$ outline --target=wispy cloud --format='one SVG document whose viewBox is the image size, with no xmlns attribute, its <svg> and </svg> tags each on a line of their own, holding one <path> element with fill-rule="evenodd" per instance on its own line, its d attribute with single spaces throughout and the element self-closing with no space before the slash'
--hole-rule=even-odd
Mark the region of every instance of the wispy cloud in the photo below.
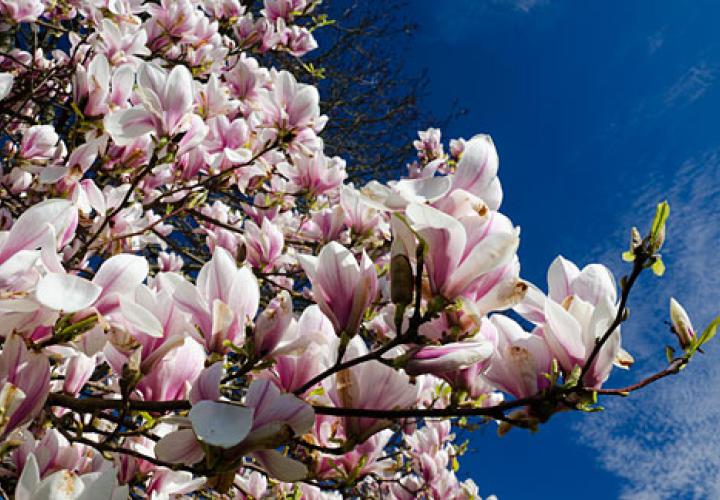
<svg viewBox="0 0 720 500">
<path fill-rule="evenodd" d="M 665 40 L 665 33 L 666 29 L 664 28 L 648 36 L 647 41 L 648 53 L 651 55 L 658 51 L 664 44 Z"/>
<path fill-rule="evenodd" d="M 628 399 L 604 401 L 606 413 L 578 428 L 581 440 L 597 450 L 600 462 L 610 471 L 628 480 L 622 498 L 637 500 L 681 498 L 720 498 L 720 434 L 717 429 L 720 418 L 720 348 L 710 345 L 705 356 L 699 356 L 680 376 L 665 380 Z M 670 263 L 667 275 L 642 289 L 631 305 L 633 314 L 623 337 L 624 344 L 640 359 L 633 371 L 638 377 L 657 370 L 663 362 L 662 347 L 673 340 L 663 320 L 668 316 L 667 303 L 671 292 L 685 305 L 698 328 L 704 326 L 720 309 L 720 258 L 717 249 L 720 238 L 720 147 L 689 159 L 655 184 L 672 186 L 667 193 L 651 186 L 639 197 L 627 218 L 627 226 L 637 223 L 638 214 L 647 213 L 656 202 L 666 197 L 671 201 L 671 216 L 665 253 Z M 606 254 L 607 261 L 617 261 L 617 249 L 598 248 L 598 254 Z"/>
<path fill-rule="evenodd" d="M 700 62 L 692 66 L 684 73 L 680 77 L 668 90 L 665 95 L 665 103 L 668 105 L 689 104 L 702 97 L 715 81 L 717 76 L 717 68 L 704 62 Z"/>
<path fill-rule="evenodd" d="M 511 6 L 515 9 L 526 13 L 539 6 L 547 4 L 550 0 L 495 0 L 495 3 Z"/>
</svg>

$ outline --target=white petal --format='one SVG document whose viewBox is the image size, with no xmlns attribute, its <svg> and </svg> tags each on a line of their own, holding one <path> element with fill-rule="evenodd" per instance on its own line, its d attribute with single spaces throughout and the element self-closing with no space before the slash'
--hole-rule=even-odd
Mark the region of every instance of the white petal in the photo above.
<svg viewBox="0 0 720 500">
<path fill-rule="evenodd" d="M 152 113 L 141 106 L 136 106 L 131 108 L 114 112 L 106 116 L 104 120 L 104 125 L 105 129 L 112 137 L 117 144 L 123 145 L 131 143 L 133 140 L 155 130 L 154 122 Z"/>
<path fill-rule="evenodd" d="M 195 433 L 200 440 L 207 444 L 224 448 L 230 448 L 240 443 L 248 434 L 252 426 L 253 414 L 252 409 L 232 404 L 203 400 L 193 406 L 189 414 Z"/>
<path fill-rule="evenodd" d="M 77 500 L 91 500 L 111 498 L 114 490 L 117 485 L 116 472 L 114 468 L 109 468 L 102 472 L 93 473 L 89 474 L 85 474 L 80 478 L 85 486 L 83 491 Z"/>
<path fill-rule="evenodd" d="M 254 452 L 253 455 L 270 476 L 284 482 L 293 482 L 301 480 L 307 477 L 308 471 L 307 467 L 299 461 L 290 458 L 275 450 L 264 450 Z"/>
<path fill-rule="evenodd" d="M 198 442 L 192 429 L 182 429 L 168 434 L 155 444 L 154 451 L 155 457 L 163 461 L 173 463 L 181 463 L 187 465 L 191 465 L 196 463 L 203 459 L 204 455 L 202 448 Z"/>
<path fill-rule="evenodd" d="M 146 260 L 142 257 L 136 255 L 126 254 L 120 254 L 110 258 L 104 262 L 93 279 L 93 282 L 103 288 L 103 297 L 107 297 L 110 294 L 124 294 L 134 291 L 136 287 L 144 281 L 149 271 L 149 266 Z"/>
<path fill-rule="evenodd" d="M 571 287 L 572 281 L 581 273 L 575 264 L 559 255 L 552 263 L 548 270 L 547 276 L 548 286 L 548 294 L 550 298 L 559 303 L 560 303 L 568 296 L 573 294 Z"/>
<path fill-rule="evenodd" d="M 15 493 L 15 500 L 33 500 L 33 495 L 37 486 L 40 481 L 39 469 L 35 455 L 32 453 L 27 457 L 23 471 L 16 486 Z"/>
<path fill-rule="evenodd" d="M 12 88 L 14 80 L 14 76 L 12 74 L 5 72 L 0 73 L 0 100 L 2 100 L 8 96 Z"/>
<path fill-rule="evenodd" d="M 123 316 L 130 324 L 141 332 L 153 337 L 162 338 L 164 333 L 163 327 L 159 320 L 149 311 L 140 305 L 135 303 L 129 297 L 121 297 L 119 302 L 120 306 L 120 310 Z"/>
<path fill-rule="evenodd" d="M 63 311 L 69 313 L 76 312 L 92 305 L 98 298 L 102 290 L 100 287 L 86 279 L 74 275 L 57 273 L 50 273 L 42 278 L 38 283 L 36 290 L 36 298 L 43 305 L 51 309 Z"/>
</svg>

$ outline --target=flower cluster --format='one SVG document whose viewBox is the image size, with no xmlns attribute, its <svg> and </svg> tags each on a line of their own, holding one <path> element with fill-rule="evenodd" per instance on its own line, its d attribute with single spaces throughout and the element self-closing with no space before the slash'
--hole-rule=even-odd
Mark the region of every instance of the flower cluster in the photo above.
<svg viewBox="0 0 720 500">
<path fill-rule="evenodd" d="M 17 498 L 50 498 L 61 487 L 68 498 L 123 498 L 130 494 L 161 498 L 205 492 L 251 498 L 292 493 L 313 499 L 349 495 L 390 498 L 479 498 L 476 484 L 456 477 L 458 455 L 449 417 L 468 415 L 509 426 L 534 427 L 559 410 L 585 407 L 616 365 L 627 367 L 633 359 L 620 347 L 617 316 L 624 306 L 609 270 L 594 264 L 581 270 L 560 256 L 549 268 L 547 295 L 521 278 L 517 253 L 520 231 L 500 209 L 502 196 L 496 148 L 488 135 L 451 141 L 446 154 L 438 129 L 421 132 L 407 176 L 396 181 L 348 185 L 345 161 L 325 155 L 322 134 L 325 124 L 318 89 L 274 62 L 289 54 L 295 61 L 317 46 L 312 32 L 328 20 L 315 15 L 318 0 L 266 0 L 254 9 L 239 0 L 81 1 L 0 0 L 0 36 L 14 45 L 0 56 L 0 118 L 4 131 L 0 181 L 0 449 L 5 487 L 13 487 Z M 672 322 L 686 349 L 693 349 L 695 335 L 686 313 L 674 302 Z M 636 247 L 636 269 L 655 258 L 654 238 Z M 528 331 L 509 315 L 512 309 L 533 327 Z"/>
</svg>

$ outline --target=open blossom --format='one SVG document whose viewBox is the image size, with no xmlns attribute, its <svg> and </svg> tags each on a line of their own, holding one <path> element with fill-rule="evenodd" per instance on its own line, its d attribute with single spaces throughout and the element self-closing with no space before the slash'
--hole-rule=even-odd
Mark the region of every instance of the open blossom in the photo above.
<svg viewBox="0 0 720 500">
<path fill-rule="evenodd" d="M 249 147 L 250 142 L 250 129 L 247 121 L 241 118 L 231 121 L 226 116 L 222 115 L 208 120 L 208 128 L 209 132 L 204 143 L 208 163 L 217 170 L 222 170 L 234 165 L 246 163 L 252 158 L 252 152 Z"/>
<path fill-rule="evenodd" d="M 498 333 L 498 342 L 496 353 L 493 357 L 489 368 L 484 374 L 485 379 L 500 389 L 518 398 L 530 396 L 549 386 L 549 381 L 546 376 L 551 370 L 551 354 L 545 341 L 541 336 L 531 333 L 525 332 L 520 325 L 510 318 L 500 315 L 494 315 L 491 319 L 492 325 Z"/>
<path fill-rule="evenodd" d="M 597 264 L 587 266 L 581 271 L 572 263 L 559 256 L 548 269 L 548 279 L 549 297 L 545 296 L 534 287 L 524 301 L 516 307 L 518 312 L 538 325 L 551 353 L 565 373 L 569 373 L 577 366 L 584 367 L 596 344 L 596 340 L 604 335 L 616 316 L 616 293 L 614 277 L 605 267 Z M 599 387 L 608 377 L 613 365 L 626 367 L 633 362 L 631 356 L 621 348 L 621 331 L 615 331 L 601 349 L 588 370 L 584 382 L 591 387 Z"/>
<path fill-rule="evenodd" d="M 312 305 L 304 310 L 298 321 L 290 324 L 283 337 L 282 341 L 274 350 L 272 356 L 275 362 L 271 371 L 265 372 L 264 377 L 271 380 L 283 390 L 289 392 L 294 392 L 324 370 L 328 368 L 334 363 L 339 342 L 331 322 L 322 312 L 317 305 Z"/>
<path fill-rule="evenodd" d="M 121 107 L 129 99 L 135 77 L 135 71 L 131 65 L 127 64 L 111 69 L 110 64 L 106 56 L 102 54 L 97 54 L 86 67 L 79 65 L 75 75 L 74 99 L 86 116 L 101 116 L 108 112 L 111 107 Z"/>
<path fill-rule="evenodd" d="M 43 247 L 46 251 L 45 255 L 50 259 L 55 252 L 57 248 L 63 246 L 72 239 L 77 222 L 77 210 L 68 200 L 52 199 L 33 206 L 19 217 L 9 231 L 0 233 L 0 283 L 11 288 L 11 280 L 20 279 L 29 272 L 31 267 L 43 253 L 37 249 Z"/>
<path fill-rule="evenodd" d="M 518 231 L 509 221 L 498 213 L 490 213 L 484 216 L 477 215 L 465 217 L 459 220 L 427 205 L 411 204 L 405 211 L 411 226 L 427 243 L 427 250 L 426 264 L 432 290 L 449 299 L 453 299 L 472 291 L 472 287 L 487 274 L 506 264 L 512 260 L 519 242 Z"/>
<path fill-rule="evenodd" d="M 175 66 L 169 73 L 151 63 L 144 63 L 138 68 L 137 77 L 139 104 L 107 115 L 105 119 L 105 127 L 117 144 L 128 144 L 137 138 L 152 132 L 157 138 L 174 136 L 189 129 L 193 121 L 193 95 L 194 91 L 192 75 L 186 67 L 181 65 Z M 199 129 L 192 133 L 194 142 L 199 143 L 208 130 Z"/>
<path fill-rule="evenodd" d="M 257 281 L 249 269 L 245 267 L 238 269 L 232 257 L 225 249 L 216 248 L 211 261 L 204 265 L 198 276 L 196 287 L 182 280 L 176 289 L 174 297 L 180 307 L 192 314 L 204 337 L 206 348 L 211 351 L 222 353 L 228 350 L 223 341 L 241 344 L 245 337 L 244 327 L 249 318 L 254 318 L 258 308 L 259 296 Z"/>
<path fill-rule="evenodd" d="M 322 154 L 315 154 L 311 156 L 299 154 L 292 157 L 292 163 L 284 163 L 279 166 L 280 171 L 290 180 L 297 190 L 305 190 L 312 195 L 319 195 L 335 189 L 341 185 L 347 176 L 345 169 L 345 161 L 337 157 L 329 158 Z"/>
<path fill-rule="evenodd" d="M 263 14 L 269 19 L 273 21 L 277 20 L 279 18 L 283 18 L 287 20 L 291 20 L 294 13 L 301 11 L 305 8 L 308 3 L 308 0 L 265 0 Z"/>
<path fill-rule="evenodd" d="M 41 0 L 0 0 L 0 13 L 16 23 L 29 23 L 35 21 L 43 14 L 45 7 Z"/>
<path fill-rule="evenodd" d="M 377 291 L 377 277 L 374 266 L 364 251 L 359 263 L 353 254 L 337 242 L 331 242 L 323 247 L 318 257 L 303 255 L 297 256 L 311 282 L 315 299 L 323 312 L 332 322 L 338 335 L 344 332 L 350 335 L 355 334 L 363 318 L 364 311 L 375 298 Z"/>
<path fill-rule="evenodd" d="M 392 460 L 384 456 L 384 449 L 392 437 L 393 433 L 389 428 L 376 433 L 347 453 L 339 456 L 323 456 L 316 465 L 315 473 L 324 478 L 333 478 L 337 477 L 350 479 L 354 476 L 361 476 L 374 473 L 381 474 L 383 470 L 391 468 Z M 321 444 L 325 446 L 332 446 L 332 434 L 334 426 L 328 421 L 322 421 L 321 425 L 316 425 L 316 433 Z"/>
<path fill-rule="evenodd" d="M 95 472 L 79 475 L 65 469 L 59 470 L 41 480 L 35 456 L 31 454 L 26 463 L 16 489 L 14 497 L 18 500 L 50 500 L 62 495 L 63 498 L 88 500 L 96 498 L 107 498 L 113 500 L 119 500 L 127 497 L 129 491 L 128 486 L 118 486 L 115 469 L 110 468 L 102 472 Z"/>
<path fill-rule="evenodd" d="M 21 441 L 21 445 L 12 452 L 12 459 L 21 475 L 31 455 L 34 455 L 37 465 L 40 478 L 43 479 L 58 470 L 65 469 L 72 471 L 78 474 L 83 474 L 102 471 L 110 467 L 111 463 L 103 458 L 102 454 L 88 445 L 77 444 L 73 445 L 56 429 L 48 429 L 40 440 L 35 440 L 30 432 L 23 431 L 13 435 Z"/>
<path fill-rule="evenodd" d="M 286 71 L 280 71 L 276 77 L 275 84 L 272 91 L 265 91 L 260 94 L 261 103 L 266 121 L 282 130 L 299 132 L 307 127 L 319 132 L 324 126 L 326 121 L 325 117 L 320 116 L 319 103 L 319 95 L 317 89 L 312 86 L 298 83 L 293 75 Z"/>
<path fill-rule="evenodd" d="M 417 387 L 411 383 L 409 376 L 378 361 L 369 361 L 340 372 L 335 376 L 330 392 L 330 396 L 334 404 L 340 407 L 379 409 L 399 409 L 408 408 L 416 403 L 418 395 Z M 361 442 L 389 425 L 390 421 L 373 418 L 361 417 L 344 417 L 344 423 L 345 433 L 357 442 Z M 345 359 L 350 359 L 367 354 L 367 349 L 359 337 L 354 337 L 349 343 Z"/>
<path fill-rule="evenodd" d="M 137 64 L 140 60 L 140 56 L 146 56 L 150 54 L 150 50 L 146 47 L 147 33 L 145 29 L 138 29 L 137 25 L 131 22 L 115 22 L 108 18 L 104 18 L 100 24 L 98 34 L 100 35 L 100 39 L 97 44 L 98 52 L 104 55 L 110 63 L 117 66 L 126 63 Z"/>
<path fill-rule="evenodd" d="M 308 470 L 301 464 L 281 454 L 274 449 L 293 437 L 305 433 L 312 425 L 314 417 L 311 407 L 291 394 L 283 393 L 270 381 L 257 380 L 251 384 L 243 406 L 225 402 L 204 400 L 195 403 L 187 419 L 178 430 L 167 435 L 155 446 L 155 453 L 160 459 L 170 462 L 193 464 L 202 459 L 205 453 L 198 440 L 208 446 L 228 450 L 236 454 L 252 453 L 271 475 L 282 480 L 296 480 L 305 476 Z"/>
</svg>

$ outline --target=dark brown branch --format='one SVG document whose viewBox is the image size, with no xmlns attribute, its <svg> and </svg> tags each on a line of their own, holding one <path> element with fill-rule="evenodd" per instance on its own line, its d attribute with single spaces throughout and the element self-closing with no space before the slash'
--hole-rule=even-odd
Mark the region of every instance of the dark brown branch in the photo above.
<svg viewBox="0 0 720 500">
<path fill-rule="evenodd" d="M 659 380 L 668 376 L 677 374 L 690 360 L 686 357 L 674 359 L 667 368 L 634 384 L 621 388 L 597 389 L 593 389 L 597 394 L 608 395 L 617 395 L 626 396 L 630 393 L 643 388 Z"/>
<path fill-rule="evenodd" d="M 71 396 L 54 393 L 49 393 L 47 400 L 47 406 L 59 406 L 71 409 L 77 412 L 86 413 L 91 413 L 100 410 L 105 410 L 122 409 L 124 404 L 121 399 L 76 398 Z M 129 406 L 130 410 L 166 413 L 165 412 L 188 410 L 192 408 L 189 400 L 160 401 L 151 401 L 129 400 Z"/>
</svg>

